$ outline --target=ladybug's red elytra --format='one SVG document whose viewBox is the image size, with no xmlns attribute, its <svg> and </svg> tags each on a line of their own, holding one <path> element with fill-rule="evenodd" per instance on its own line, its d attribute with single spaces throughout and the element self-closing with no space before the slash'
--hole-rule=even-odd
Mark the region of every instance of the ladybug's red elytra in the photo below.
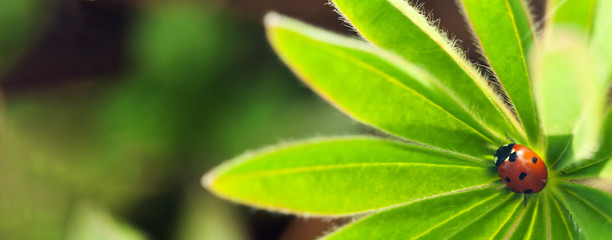
<svg viewBox="0 0 612 240">
<path fill-rule="evenodd" d="M 543 160 L 532 150 L 522 145 L 512 143 L 501 146 L 494 155 L 494 160 L 498 170 L 498 174 L 502 181 L 514 192 L 527 194 L 540 192 L 546 185 L 548 178 L 547 169 Z"/>
</svg>

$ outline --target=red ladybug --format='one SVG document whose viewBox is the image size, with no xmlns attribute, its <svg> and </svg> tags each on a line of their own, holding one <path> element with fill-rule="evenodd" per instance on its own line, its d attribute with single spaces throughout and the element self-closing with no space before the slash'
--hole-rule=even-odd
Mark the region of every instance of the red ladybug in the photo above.
<svg viewBox="0 0 612 240">
<path fill-rule="evenodd" d="M 502 181 L 513 191 L 517 193 L 523 193 L 527 194 L 540 192 L 546 185 L 548 178 L 547 169 L 545 164 L 539 156 L 532 150 L 522 145 L 511 143 L 502 146 L 497 150 L 494 156 L 495 163 L 498 168 L 498 174 Z"/>
</svg>

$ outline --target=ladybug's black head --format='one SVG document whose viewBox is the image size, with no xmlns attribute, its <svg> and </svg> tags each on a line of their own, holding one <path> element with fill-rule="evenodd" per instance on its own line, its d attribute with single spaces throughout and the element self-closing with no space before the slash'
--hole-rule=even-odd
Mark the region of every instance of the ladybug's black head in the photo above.
<svg viewBox="0 0 612 240">
<path fill-rule="evenodd" d="M 510 143 L 502 146 L 497 150 L 494 156 L 494 161 L 497 167 L 498 166 L 509 157 L 515 144 L 514 143 Z"/>
</svg>

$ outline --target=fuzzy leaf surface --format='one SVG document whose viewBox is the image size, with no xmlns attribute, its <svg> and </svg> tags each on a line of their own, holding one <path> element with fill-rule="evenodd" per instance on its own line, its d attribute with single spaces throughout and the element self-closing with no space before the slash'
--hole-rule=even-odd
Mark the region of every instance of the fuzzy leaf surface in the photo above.
<svg viewBox="0 0 612 240">
<path fill-rule="evenodd" d="M 577 226 L 572 216 L 567 209 L 560 207 L 562 206 L 554 196 L 551 191 L 548 191 L 546 196 L 548 200 L 548 211 L 547 213 L 550 224 L 551 235 L 551 239 L 581 239 L 581 236 L 579 235 Z"/>
<path fill-rule="evenodd" d="M 500 98 L 489 86 L 487 81 L 462 54 L 460 49 L 453 44 L 438 28 L 431 24 L 431 20 L 421 14 L 420 10 L 413 7 L 403 0 L 378 0 L 366 1 L 344 0 L 332 0 L 336 7 L 361 35 L 380 48 L 390 50 L 396 53 L 406 60 L 425 69 L 437 78 L 457 98 L 459 103 L 469 109 L 478 120 L 492 129 L 502 138 L 505 132 L 520 141 L 526 138 L 522 127 L 514 118 L 510 110 L 506 108 Z"/>
<path fill-rule="evenodd" d="M 504 223 L 506 218 L 512 214 L 522 199 L 514 194 L 507 191 L 499 191 L 499 184 L 485 188 L 428 199 L 367 216 L 338 230 L 325 238 L 329 240 L 352 239 L 438 239 L 456 238 L 458 239 L 477 238 L 474 234 L 480 237 L 485 236 L 492 237 Z M 464 231 L 479 225 L 479 230 L 475 232 Z M 494 221 L 482 225 L 481 219 L 490 219 Z M 495 217 L 491 218 L 491 213 L 496 213 Z"/>
<path fill-rule="evenodd" d="M 209 173 L 203 180 L 203 184 L 212 192 L 221 197 L 260 208 L 281 212 L 315 215 L 348 215 L 380 209 L 446 194 L 486 186 L 498 179 L 489 162 L 452 153 L 419 146 L 372 138 L 355 137 L 353 138 L 321 139 L 277 146 L 240 156 Z"/>
<path fill-rule="evenodd" d="M 566 209 L 568 214 L 572 217 L 579 235 L 578 238 L 591 239 L 608 239 L 612 234 L 612 205 L 610 205 L 612 198 L 609 194 L 585 186 L 568 183 L 563 183 L 561 188 L 556 189 L 555 197 L 561 205 L 561 209 Z"/>
<path fill-rule="evenodd" d="M 533 31 L 528 24 L 521 24 L 528 20 L 516 20 L 521 15 L 515 15 L 511 2 L 519 0 L 497 0 L 489 1 L 485 4 L 477 0 L 461 0 L 468 22 L 472 27 L 482 51 L 490 64 L 491 69 L 503 85 L 521 120 L 529 136 L 529 141 L 533 143 L 537 142 L 539 135 L 539 129 L 531 87 L 526 58 L 527 49 L 531 44 Z"/>
<path fill-rule="evenodd" d="M 393 65 L 385 59 L 390 56 L 370 47 L 367 43 L 350 38 L 337 35 L 276 14 L 270 14 L 266 19 L 268 37 L 272 45 L 287 65 L 313 90 L 337 108 L 358 121 L 401 137 L 434 146 L 477 156 L 490 156 L 489 148 L 495 142 L 480 131 L 460 120 L 454 115 L 426 97 L 442 96 L 435 101 L 452 104 L 451 100 L 440 94 L 426 91 L 426 86 L 432 82 L 427 80 L 428 75 L 414 66 L 407 64 L 400 66 Z"/>
</svg>

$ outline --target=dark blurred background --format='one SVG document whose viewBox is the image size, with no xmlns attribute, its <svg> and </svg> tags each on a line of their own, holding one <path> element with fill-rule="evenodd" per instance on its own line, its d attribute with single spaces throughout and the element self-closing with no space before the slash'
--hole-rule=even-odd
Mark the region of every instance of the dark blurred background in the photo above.
<svg viewBox="0 0 612 240">
<path fill-rule="evenodd" d="M 210 195 L 199 184 L 202 175 L 217 164 L 247 150 L 284 141 L 325 135 L 370 134 L 369 130 L 347 118 L 316 96 L 286 69 L 267 44 L 261 20 L 265 13 L 273 10 L 343 34 L 352 34 L 325 0 L 204 0 L 182 1 L 122 0 L 93 1 L 1 0 L 0 8 L 0 239 L 312 239 L 346 220 L 336 219 L 297 218 L 253 209 L 226 202 Z M 446 30 L 459 39 L 471 59 L 478 59 L 453 0 L 419 0 Z"/>
</svg>

